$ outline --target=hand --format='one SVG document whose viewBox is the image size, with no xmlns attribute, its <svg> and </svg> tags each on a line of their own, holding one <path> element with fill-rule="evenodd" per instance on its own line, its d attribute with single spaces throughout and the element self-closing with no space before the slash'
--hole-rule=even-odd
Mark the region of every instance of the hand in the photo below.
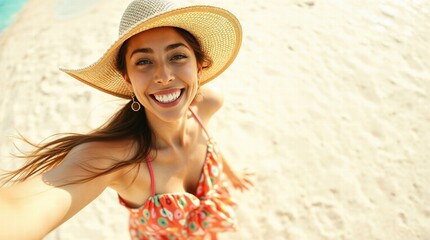
<svg viewBox="0 0 430 240">
<path fill-rule="evenodd" d="M 233 171 L 229 164 L 226 160 L 223 155 L 219 153 L 219 157 L 220 156 L 224 166 L 224 172 L 229 180 L 232 184 L 235 189 L 238 189 L 242 191 L 247 190 L 254 186 L 253 182 L 249 178 L 255 175 L 255 174 L 247 169 L 245 169 L 239 172 Z"/>
</svg>

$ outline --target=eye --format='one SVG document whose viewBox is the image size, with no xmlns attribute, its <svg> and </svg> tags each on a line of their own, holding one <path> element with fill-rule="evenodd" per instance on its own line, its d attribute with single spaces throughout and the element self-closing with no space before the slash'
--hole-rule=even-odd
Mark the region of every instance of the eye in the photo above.
<svg viewBox="0 0 430 240">
<path fill-rule="evenodd" d="M 136 65 L 145 65 L 152 64 L 152 62 L 150 60 L 146 59 L 139 59 L 136 63 Z"/>
<path fill-rule="evenodd" d="M 188 57 L 186 55 L 182 54 L 178 54 L 174 55 L 171 59 L 173 61 L 182 60 L 180 59 L 185 59 Z"/>
</svg>

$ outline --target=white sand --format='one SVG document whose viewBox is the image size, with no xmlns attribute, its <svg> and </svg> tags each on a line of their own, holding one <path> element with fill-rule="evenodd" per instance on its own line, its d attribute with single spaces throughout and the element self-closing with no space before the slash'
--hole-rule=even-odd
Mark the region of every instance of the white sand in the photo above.
<svg viewBox="0 0 430 240">
<path fill-rule="evenodd" d="M 238 211 L 240 227 L 237 233 L 224 235 L 222 239 L 430 239 L 430 102 L 430 1 L 367 1 L 363 0 L 335 1 L 287 0 L 249 1 L 234 1 L 222 0 L 215 3 L 234 12 L 242 22 L 244 33 L 243 46 L 235 64 L 215 82 L 225 90 L 226 104 L 210 127 L 231 163 L 238 168 L 247 167 L 257 172 L 255 189 L 246 193 L 233 193 L 240 203 Z M 78 14 L 55 15 L 56 0 L 30 0 L 29 4 L 20 15 L 17 22 L 0 36 L 0 167 L 13 168 L 21 163 L 8 155 L 14 150 L 10 136 L 16 135 L 15 128 L 36 142 L 58 132 L 85 132 L 103 122 L 123 101 L 92 89 L 60 72 L 58 66 L 81 66 L 93 62 L 115 38 L 120 16 L 126 5 L 123 1 L 103 0 Z M 57 230 L 45 239 L 127 239 L 127 213 L 119 204 L 113 191 L 106 191 L 102 196 Z"/>
</svg>

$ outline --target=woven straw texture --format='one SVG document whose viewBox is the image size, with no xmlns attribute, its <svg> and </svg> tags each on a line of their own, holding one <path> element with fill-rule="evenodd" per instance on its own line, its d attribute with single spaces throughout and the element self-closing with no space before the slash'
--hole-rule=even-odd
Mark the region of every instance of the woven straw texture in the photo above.
<svg viewBox="0 0 430 240">
<path fill-rule="evenodd" d="M 202 72 L 200 83 L 202 85 L 213 79 L 224 71 L 233 61 L 237 55 L 242 41 L 242 35 L 240 23 L 231 13 L 221 8 L 209 6 L 191 6 L 180 8 L 175 8 L 173 4 L 167 1 L 151 0 L 136 0 L 131 3 L 125 11 L 121 20 L 119 31 L 119 39 L 112 44 L 101 58 L 95 63 L 87 67 L 76 69 L 59 68 L 63 71 L 82 82 L 107 93 L 124 98 L 130 98 L 131 94 L 125 84 L 121 75 L 116 69 L 116 61 L 119 49 L 125 40 L 141 32 L 150 29 L 163 26 L 169 26 L 182 28 L 188 31 L 196 37 L 200 42 L 205 52 L 210 56 L 213 61 L 213 65 Z"/>
</svg>

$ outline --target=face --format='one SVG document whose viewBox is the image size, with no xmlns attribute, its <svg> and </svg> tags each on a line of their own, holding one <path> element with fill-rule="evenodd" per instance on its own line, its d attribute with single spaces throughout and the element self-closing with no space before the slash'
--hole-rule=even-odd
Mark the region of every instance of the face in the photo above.
<svg viewBox="0 0 430 240">
<path fill-rule="evenodd" d="M 127 73 L 123 75 L 129 90 L 133 92 L 141 104 L 143 104 L 148 115 L 151 114 L 164 121 L 170 122 L 177 120 L 183 116 L 197 93 L 198 87 L 198 79 L 199 69 L 194 52 L 187 42 L 172 28 L 164 27 L 145 31 L 134 36 L 128 40 L 128 44 L 127 51 L 125 56 Z"/>
</svg>

